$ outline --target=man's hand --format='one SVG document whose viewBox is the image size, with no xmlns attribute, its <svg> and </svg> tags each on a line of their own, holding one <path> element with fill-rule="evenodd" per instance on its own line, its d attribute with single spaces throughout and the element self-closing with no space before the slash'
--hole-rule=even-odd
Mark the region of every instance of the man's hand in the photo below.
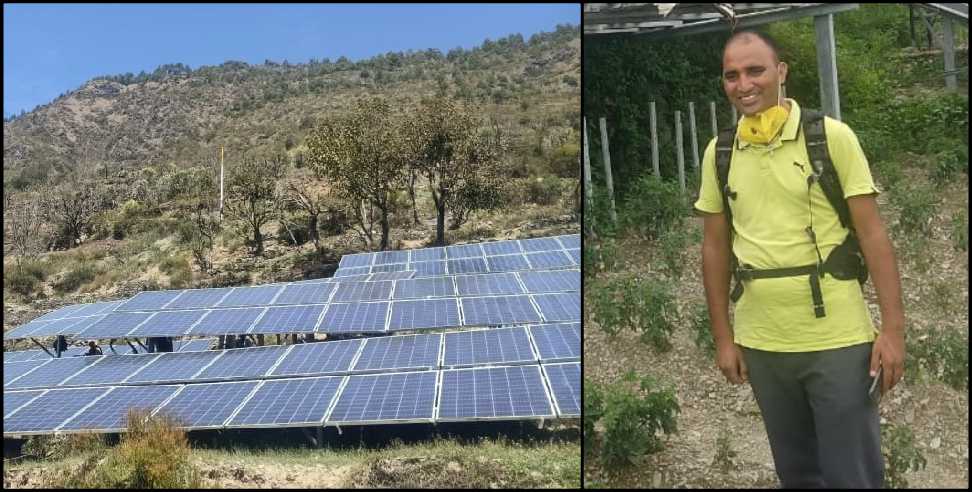
<svg viewBox="0 0 972 492">
<path fill-rule="evenodd" d="M 879 366 L 883 366 L 883 375 L 881 383 L 882 394 L 887 394 L 900 380 L 903 375 L 903 369 L 905 353 L 905 344 L 902 330 L 883 329 L 874 342 L 870 362 L 870 374 L 873 378 Z"/>
<path fill-rule="evenodd" d="M 741 349 L 734 343 L 722 343 L 717 346 L 716 361 L 717 365 L 727 379 L 734 384 L 742 384 L 748 380 L 748 371 L 746 367 Z"/>
</svg>

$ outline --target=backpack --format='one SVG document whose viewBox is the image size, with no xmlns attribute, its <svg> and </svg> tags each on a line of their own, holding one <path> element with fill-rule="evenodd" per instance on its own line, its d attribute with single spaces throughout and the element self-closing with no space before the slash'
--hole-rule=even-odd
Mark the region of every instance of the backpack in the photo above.
<svg viewBox="0 0 972 492">
<path fill-rule="evenodd" d="M 811 174 L 808 178 L 808 201 L 810 188 L 816 183 L 821 187 L 828 201 L 837 214 L 841 224 L 848 232 L 843 242 L 830 253 L 825 261 L 821 257 L 812 226 L 812 207 L 811 212 L 811 224 L 806 231 L 817 252 L 818 260 L 817 264 L 783 268 L 757 270 L 746 264 L 740 265 L 731 245 L 734 232 L 730 200 L 735 200 L 737 194 L 728 187 L 728 178 L 735 142 L 736 126 L 720 130 L 716 144 L 716 169 L 724 208 L 730 228 L 730 271 L 736 282 L 730 296 L 731 302 L 737 302 L 744 290 L 743 284 L 754 279 L 809 275 L 814 311 L 817 318 L 826 317 L 818 279 L 828 273 L 840 280 L 857 279 L 862 286 L 867 281 L 868 273 L 838 176 L 829 155 L 824 124 L 824 114 L 818 111 L 802 110 L 799 131 L 804 132 L 807 151 L 811 164 Z"/>
</svg>

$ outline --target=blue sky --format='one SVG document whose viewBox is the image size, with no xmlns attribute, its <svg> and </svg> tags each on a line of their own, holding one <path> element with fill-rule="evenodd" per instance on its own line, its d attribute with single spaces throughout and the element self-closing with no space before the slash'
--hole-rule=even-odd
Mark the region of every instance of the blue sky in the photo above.
<svg viewBox="0 0 972 492">
<path fill-rule="evenodd" d="M 115 5 L 95 4 L 3 4 L 4 117 L 51 101 L 60 94 L 75 89 L 94 76 L 153 70 L 163 63 L 183 63 L 195 69 L 203 65 L 218 65 L 230 59 L 260 65 L 266 60 L 306 63 L 310 58 L 337 60 L 341 55 L 355 61 L 386 52 L 436 48 L 445 53 L 454 47 L 468 48 L 518 32 L 528 39 L 534 33 L 554 30 L 557 24 L 580 25 L 580 5 L 576 4 L 471 4 L 453 5 L 413 4 L 316 5 L 300 4 L 182 4 L 168 5 L 146 4 Z"/>
</svg>

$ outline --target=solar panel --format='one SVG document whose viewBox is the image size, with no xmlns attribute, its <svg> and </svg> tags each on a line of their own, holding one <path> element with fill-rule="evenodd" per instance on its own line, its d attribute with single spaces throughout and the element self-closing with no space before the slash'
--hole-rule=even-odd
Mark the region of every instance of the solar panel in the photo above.
<svg viewBox="0 0 972 492">
<path fill-rule="evenodd" d="M 483 257 L 484 253 L 479 244 L 470 244 L 466 245 L 454 245 L 446 247 L 446 255 L 448 259 L 454 259 L 476 257 Z"/>
<path fill-rule="evenodd" d="M 370 267 L 352 267 L 350 268 L 342 268 L 336 271 L 335 270 L 334 278 L 341 277 L 362 275 L 366 275 L 370 273 Z"/>
<path fill-rule="evenodd" d="M 183 291 L 182 295 L 172 301 L 165 309 L 185 309 L 210 308 L 217 305 L 227 294 L 233 290 L 232 286 L 227 288 L 200 289 Z"/>
<path fill-rule="evenodd" d="M 445 333 L 445 349 L 443 363 L 443 367 L 462 367 L 492 364 L 503 364 L 536 362 L 536 356 L 531 349 L 529 337 L 524 326 L 505 329 L 493 329 Z"/>
<path fill-rule="evenodd" d="M 343 255 L 339 263 L 339 268 L 362 267 L 366 267 L 370 266 L 374 255 L 371 253 L 360 253 L 358 254 Z"/>
<path fill-rule="evenodd" d="M 3 363 L 21 362 L 33 359 L 36 356 L 44 352 L 40 350 L 20 350 L 16 351 L 5 351 L 3 354 Z"/>
<path fill-rule="evenodd" d="M 459 296 L 497 295 L 504 294 L 520 294 L 524 292 L 514 273 L 498 273 L 494 274 L 470 275 L 456 276 L 456 284 Z"/>
<path fill-rule="evenodd" d="M 90 357 L 76 357 L 53 359 L 28 373 L 4 386 L 4 389 L 54 387 L 87 366 L 99 362 L 104 356 L 92 356 Z M 8 368 L 4 367 L 5 374 Z"/>
<path fill-rule="evenodd" d="M 408 270 L 406 271 L 382 272 L 372 273 L 367 279 L 367 281 L 395 280 L 404 279 L 412 279 L 415 275 L 415 270 Z"/>
<path fill-rule="evenodd" d="M 226 427 L 277 427 L 322 425 L 327 411 L 334 400 L 344 377 L 316 377 L 265 381 L 231 419 Z"/>
<path fill-rule="evenodd" d="M 28 373 L 50 361 L 53 359 L 42 360 L 37 360 L 18 362 L 5 363 L 3 367 L 4 387 L 5 387 L 12 381 Z"/>
<path fill-rule="evenodd" d="M 137 355 L 120 355 L 102 356 L 103 360 L 96 364 L 90 365 L 62 382 L 60 386 L 64 387 L 92 385 L 114 384 L 121 383 L 160 356 L 160 354 L 141 354 Z"/>
<path fill-rule="evenodd" d="M 524 323 L 536 323 L 541 321 L 540 315 L 530 302 L 529 297 L 525 296 L 508 296 L 465 298 L 461 298 L 464 325 L 469 326 L 498 325 Z"/>
<path fill-rule="evenodd" d="M 536 326 L 530 327 L 530 331 L 539 352 L 541 362 L 579 360 L 581 353 L 580 330 L 580 323 L 565 323 L 559 324 Z"/>
<path fill-rule="evenodd" d="M 317 332 L 326 333 L 351 332 L 355 333 L 374 332 L 385 332 L 385 323 L 389 306 L 389 302 L 371 303 L 329 304 Z"/>
<path fill-rule="evenodd" d="M 456 290 L 452 277 L 438 277 L 436 278 L 424 278 L 405 280 L 396 281 L 392 299 L 409 299 L 424 298 L 447 297 L 456 295 Z"/>
<path fill-rule="evenodd" d="M 375 259 L 373 265 L 374 266 L 389 264 L 403 264 L 409 262 L 409 252 L 407 251 L 383 251 L 375 253 Z"/>
<path fill-rule="evenodd" d="M 282 346 L 266 346 L 253 348 L 225 350 L 222 356 L 217 359 L 201 372 L 191 379 L 195 380 L 236 379 L 258 378 L 265 376 L 287 350 L 290 347 Z"/>
<path fill-rule="evenodd" d="M 487 272 L 487 266 L 484 258 L 481 257 L 477 258 L 466 258 L 462 259 L 448 260 L 448 270 L 450 274 L 483 273 Z"/>
<path fill-rule="evenodd" d="M 543 366 L 543 370 L 550 385 L 551 393 L 557 408 L 557 412 L 560 417 L 580 417 L 581 387 L 580 362 L 562 364 L 548 364 Z"/>
<path fill-rule="evenodd" d="M 104 396 L 75 416 L 64 423 L 58 430 L 63 431 L 77 430 L 90 431 L 124 431 L 127 427 L 127 416 L 130 409 L 140 409 L 150 412 L 179 390 L 180 386 L 150 385 L 152 386 L 128 386 L 114 387 Z"/>
<path fill-rule="evenodd" d="M 517 254 L 522 252 L 522 251 L 517 240 L 508 240 L 506 241 L 485 242 L 481 244 L 484 254 L 488 256 L 496 255 Z"/>
<path fill-rule="evenodd" d="M 415 271 L 415 277 L 425 277 L 446 275 L 447 267 L 447 262 L 443 260 L 438 261 L 431 261 L 413 262 L 409 264 L 409 268 Z"/>
<path fill-rule="evenodd" d="M 146 291 L 140 292 L 133 297 L 116 308 L 116 311 L 149 311 L 160 310 L 185 291 L 179 290 L 170 290 L 168 291 Z"/>
<path fill-rule="evenodd" d="M 266 314 L 256 322 L 250 333 L 313 333 L 325 306 L 323 305 L 311 305 L 309 306 L 268 307 Z"/>
<path fill-rule="evenodd" d="M 528 270 L 530 267 L 526 260 L 524 255 L 520 254 L 510 254 L 512 255 L 489 256 L 486 259 L 489 271 L 494 272 L 517 271 L 524 270 Z"/>
<path fill-rule="evenodd" d="M 121 337 L 134 329 L 150 317 L 153 313 L 143 313 L 113 312 L 79 332 L 83 337 L 92 339 Z"/>
<path fill-rule="evenodd" d="M 209 350 L 213 345 L 215 339 L 207 338 L 206 339 L 184 340 L 186 341 L 178 340 L 174 342 L 173 351 L 176 352 L 189 352 Z"/>
<path fill-rule="evenodd" d="M 200 352 L 182 352 L 162 353 L 159 357 L 148 364 L 139 372 L 128 378 L 127 383 L 152 383 L 156 384 L 170 382 L 188 381 L 197 373 L 223 355 L 226 351 L 202 351 Z"/>
<path fill-rule="evenodd" d="M 75 304 L 61 307 L 54 311 L 45 314 L 31 321 L 43 321 L 48 320 L 61 319 L 69 317 L 73 317 L 72 314 L 85 307 L 89 304 Z"/>
<path fill-rule="evenodd" d="M 442 370 L 441 392 L 437 420 L 502 419 L 533 417 L 554 417 L 554 410 L 547 395 L 538 365 L 448 370 Z"/>
<path fill-rule="evenodd" d="M 57 320 L 51 320 L 44 325 L 43 329 L 34 331 L 30 336 L 46 336 L 75 333 L 92 323 L 92 318 L 89 317 L 85 318 L 68 318 Z"/>
<path fill-rule="evenodd" d="M 353 368 L 354 372 L 399 370 L 414 369 L 432 369 L 437 368 L 441 341 L 441 334 L 419 335 L 369 338 L 365 342 L 364 347 Z"/>
<path fill-rule="evenodd" d="M 267 308 L 246 308 L 244 309 L 228 309 L 212 310 L 185 334 L 189 335 L 214 335 L 247 333 L 253 323 L 263 312 Z"/>
<path fill-rule="evenodd" d="M 377 300 L 386 300 L 390 298 L 393 281 L 380 281 L 378 282 L 341 282 L 332 298 L 332 302 L 347 302 Z"/>
<path fill-rule="evenodd" d="M 24 338 L 32 335 L 36 331 L 37 331 L 53 322 L 55 320 L 50 320 L 40 321 L 34 320 L 14 328 L 4 333 L 4 339 L 6 340 L 18 338 Z"/>
<path fill-rule="evenodd" d="M 189 429 L 220 428 L 260 382 L 258 381 L 243 381 L 233 382 L 198 384 L 185 385 L 179 393 L 156 411 L 156 415 L 165 414 L 181 422 L 181 426 Z"/>
<path fill-rule="evenodd" d="M 258 306 L 262 306 L 269 305 L 275 297 L 282 289 L 282 285 L 263 285 L 265 286 L 243 287 L 237 287 L 230 293 L 219 303 L 219 307 Z"/>
<path fill-rule="evenodd" d="M 119 306 L 125 302 L 123 299 L 119 301 L 98 302 L 84 305 L 84 307 L 72 313 L 70 317 L 84 317 L 111 313 Z"/>
<path fill-rule="evenodd" d="M 392 310 L 388 330 L 410 330 L 428 328 L 439 328 L 460 326 L 459 309 L 455 298 L 403 301 L 396 301 L 392 303 Z"/>
<path fill-rule="evenodd" d="M 564 249 L 578 249 L 581 247 L 580 236 L 579 234 L 572 234 L 570 235 L 557 236 L 556 238 L 563 245 Z"/>
<path fill-rule="evenodd" d="M 144 323 L 127 334 L 131 337 L 156 336 L 180 336 L 184 334 L 207 313 L 203 310 L 187 311 L 156 312 Z"/>
<path fill-rule="evenodd" d="M 547 237 L 543 238 L 521 239 L 520 244 L 525 253 L 547 251 L 554 251 L 563 249 L 560 243 L 555 239 L 551 237 Z"/>
<path fill-rule="evenodd" d="M 5 391 L 3 393 L 3 408 L 4 418 L 13 413 L 19 408 L 45 392 L 47 390 L 30 390 L 26 391 L 9 392 Z"/>
<path fill-rule="evenodd" d="M 446 258 L 445 253 L 445 248 L 441 247 L 435 247 L 431 248 L 426 248 L 411 250 L 411 255 L 410 260 L 412 263 L 436 260 L 443 260 Z"/>
<path fill-rule="evenodd" d="M 433 408 L 436 392 L 436 380 L 438 371 L 424 371 L 388 374 L 350 376 L 333 410 L 327 418 L 327 424 L 338 424 L 385 423 L 411 421 L 431 421 L 433 417 Z"/>
<path fill-rule="evenodd" d="M 280 363 L 270 372 L 271 376 L 315 375 L 324 374 L 343 374 L 350 371 L 352 361 L 364 341 L 360 339 L 310 343 L 296 345 L 288 352 Z"/>
<path fill-rule="evenodd" d="M 407 264 L 403 263 L 395 263 L 397 264 L 376 265 L 371 267 L 371 273 L 392 273 L 406 271 L 407 269 Z"/>
<path fill-rule="evenodd" d="M 546 322 L 565 321 L 580 321 L 580 297 L 579 293 L 561 293 L 559 294 L 546 294 L 534 295 L 533 297 L 540 309 Z"/>
<path fill-rule="evenodd" d="M 332 290 L 335 288 L 335 284 L 329 283 L 315 283 L 311 284 L 299 284 L 287 285 L 273 303 L 275 305 L 300 304 L 315 304 L 327 302 Z"/>
<path fill-rule="evenodd" d="M 545 252 L 529 253 L 525 255 L 533 270 L 566 267 L 575 266 L 570 257 L 563 251 L 549 251 Z"/>
<path fill-rule="evenodd" d="M 580 274 L 579 270 L 557 270 L 555 271 L 524 271 L 518 273 L 528 293 L 542 293 L 580 291 Z"/>
<path fill-rule="evenodd" d="M 575 263 L 573 264 L 580 266 L 582 261 L 581 254 L 579 249 L 570 249 L 566 251 L 571 260 Z"/>
<path fill-rule="evenodd" d="M 3 426 L 4 435 L 11 434 L 53 431 L 74 414 L 106 393 L 111 388 L 99 387 L 91 388 L 59 389 L 50 390 L 35 399 L 10 415 L 4 417 Z"/>
</svg>

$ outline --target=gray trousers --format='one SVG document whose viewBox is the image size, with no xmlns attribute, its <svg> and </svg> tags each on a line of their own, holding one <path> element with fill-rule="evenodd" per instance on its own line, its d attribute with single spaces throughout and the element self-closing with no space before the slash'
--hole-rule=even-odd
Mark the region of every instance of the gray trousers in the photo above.
<svg viewBox="0 0 972 492">
<path fill-rule="evenodd" d="M 882 488 L 884 472 L 884 462 L 880 447 L 879 415 L 877 405 L 866 395 L 870 384 L 869 366 L 872 343 L 866 343 L 843 348 L 813 352 L 793 353 L 769 352 L 742 347 L 742 351 L 749 374 L 749 380 L 764 420 L 778 476 L 784 488 Z"/>
</svg>

